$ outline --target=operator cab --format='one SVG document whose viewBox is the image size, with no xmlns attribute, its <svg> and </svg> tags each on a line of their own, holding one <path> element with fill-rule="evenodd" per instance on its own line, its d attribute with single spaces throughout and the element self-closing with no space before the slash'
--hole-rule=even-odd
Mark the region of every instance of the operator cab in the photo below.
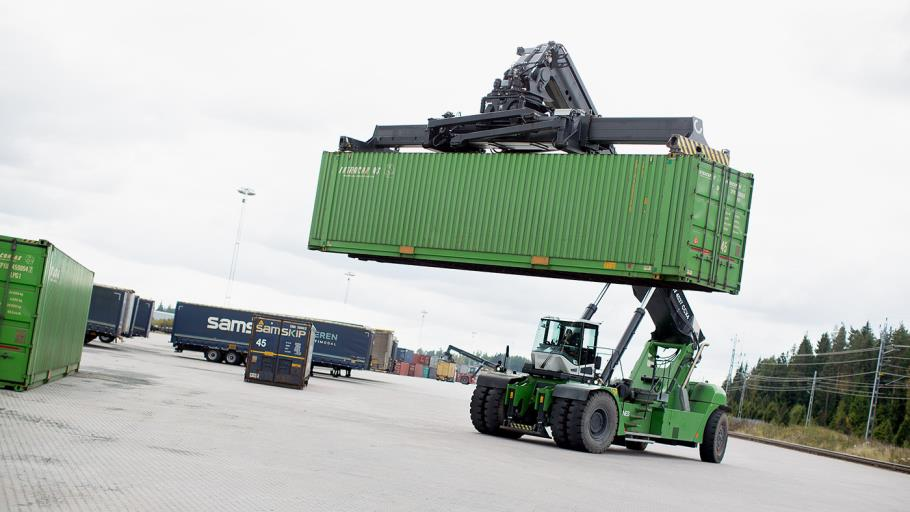
<svg viewBox="0 0 910 512">
<path fill-rule="evenodd" d="M 531 365 L 533 369 L 582 376 L 593 376 L 598 366 L 597 347 L 597 338 L 600 323 L 583 320 L 569 320 L 552 317 L 544 317 L 540 321 L 535 339 L 535 343 L 531 355 Z"/>
</svg>

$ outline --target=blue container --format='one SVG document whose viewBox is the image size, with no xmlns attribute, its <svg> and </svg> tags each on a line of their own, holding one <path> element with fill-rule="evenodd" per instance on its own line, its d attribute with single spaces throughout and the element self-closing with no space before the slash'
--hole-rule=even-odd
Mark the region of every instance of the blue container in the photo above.
<svg viewBox="0 0 910 512">
<path fill-rule="evenodd" d="M 412 364 L 413 360 L 414 352 L 408 349 L 400 347 L 396 349 L 396 355 L 395 359 L 398 361 L 403 361 Z"/>
<path fill-rule="evenodd" d="M 255 316 L 253 320 L 253 334 L 244 377 L 245 381 L 301 389 L 306 386 L 310 375 L 311 366 L 309 362 L 313 348 L 313 331 L 311 323 L 266 318 Z"/>
<path fill-rule="evenodd" d="M 335 371 L 361 369 L 367 369 L 372 342 L 372 332 L 364 326 L 300 317 L 226 308 L 182 302 L 176 304 L 171 342 L 176 351 L 204 351 L 208 360 L 217 362 L 231 352 L 245 356 L 249 353 L 249 343 L 253 327 L 253 316 L 259 316 L 272 319 L 312 323 L 314 338 L 312 365 L 329 368 Z"/>
</svg>

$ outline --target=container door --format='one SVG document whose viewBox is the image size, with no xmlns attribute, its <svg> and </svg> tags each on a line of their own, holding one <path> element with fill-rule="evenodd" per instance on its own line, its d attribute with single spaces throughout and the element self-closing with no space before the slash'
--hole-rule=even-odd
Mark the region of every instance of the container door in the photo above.
<svg viewBox="0 0 910 512">
<path fill-rule="evenodd" d="M 254 319 L 253 340 L 247 360 L 247 378 L 271 383 L 275 381 L 277 353 L 281 337 L 281 321 L 261 318 Z"/>
<path fill-rule="evenodd" d="M 281 323 L 280 338 L 277 349 L 277 361 L 274 382 L 279 384 L 302 387 L 305 382 L 308 369 L 308 356 L 307 352 L 311 329 L 309 324 L 285 321 Z"/>
<path fill-rule="evenodd" d="M 33 348 L 33 336 L 46 255 L 45 249 L 7 239 L 0 241 L 0 387 L 5 384 L 16 385 L 26 385 L 30 359 Z"/>
</svg>

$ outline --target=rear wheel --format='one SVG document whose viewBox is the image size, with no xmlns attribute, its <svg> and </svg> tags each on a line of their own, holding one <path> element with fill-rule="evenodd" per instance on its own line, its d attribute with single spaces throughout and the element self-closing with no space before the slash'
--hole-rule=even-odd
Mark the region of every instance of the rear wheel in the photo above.
<svg viewBox="0 0 910 512">
<path fill-rule="evenodd" d="M 228 351 L 224 356 L 224 362 L 233 365 L 237 365 L 241 364 L 242 360 L 242 356 L 234 351 Z"/>
<path fill-rule="evenodd" d="M 609 448 L 615 436 L 618 419 L 617 407 L 612 395 L 602 392 L 591 393 L 586 401 L 571 401 L 568 412 L 567 425 L 568 440 L 571 448 L 596 453 L 603 453 Z"/>
<path fill-rule="evenodd" d="M 700 457 L 702 461 L 713 463 L 720 463 L 724 457 L 727 443 L 728 433 L 728 421 L 724 411 L 717 409 L 711 414 L 706 423 L 702 442 L 699 446 Z"/>
<path fill-rule="evenodd" d="M 99 341 L 106 343 L 110 343 L 114 341 L 115 337 L 110 335 L 108 335 L 102 334 L 98 336 Z"/>
<path fill-rule="evenodd" d="M 205 351 L 205 359 L 210 362 L 221 362 L 223 357 L 223 353 L 219 350 L 215 349 L 209 349 Z"/>
</svg>

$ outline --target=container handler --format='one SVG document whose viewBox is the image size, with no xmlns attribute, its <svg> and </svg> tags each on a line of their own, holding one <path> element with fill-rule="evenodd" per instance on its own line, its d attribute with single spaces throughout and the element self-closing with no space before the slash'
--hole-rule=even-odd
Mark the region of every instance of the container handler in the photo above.
<svg viewBox="0 0 910 512">
<path fill-rule="evenodd" d="M 527 435 L 552 438 L 559 447 L 603 454 L 613 443 L 639 452 L 653 443 L 698 447 L 702 461 L 718 463 L 724 458 L 727 440 L 726 396 L 720 386 L 689 382 L 707 344 L 682 291 L 653 281 L 615 280 L 632 286 L 640 305 L 605 365 L 598 345 L 599 324 L 591 320 L 610 283 L 578 320 L 544 316 L 540 321 L 530 362 L 521 374 L 507 374 L 501 364 L 496 371 L 479 374 L 469 411 L 473 426 L 481 433 L 511 438 Z M 576 154 L 614 154 L 616 144 L 666 144 L 672 155 L 694 155 L 719 166 L 729 166 L 730 152 L 711 149 L 704 137 L 702 121 L 695 117 L 667 118 L 601 118 L 563 45 L 552 42 L 532 48 L 518 48 L 519 59 L 494 84 L 493 90 L 482 99 L 479 114 L 459 116 L 448 113 L 425 124 L 376 126 L 372 137 L 365 141 L 341 136 L 339 151 L 395 151 L 412 146 L 439 152 L 534 152 L 559 151 Z M 656 326 L 627 378 L 615 375 L 620 361 L 646 313 Z"/>
</svg>

